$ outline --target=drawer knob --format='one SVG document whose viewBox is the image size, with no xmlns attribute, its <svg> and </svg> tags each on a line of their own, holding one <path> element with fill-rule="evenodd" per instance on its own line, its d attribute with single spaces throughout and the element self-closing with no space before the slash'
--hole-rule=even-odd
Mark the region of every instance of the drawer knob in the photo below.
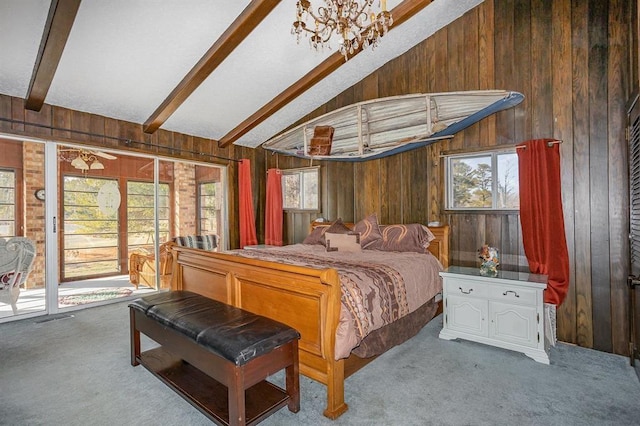
<svg viewBox="0 0 640 426">
<path fill-rule="evenodd" d="M 509 292 L 510 293 L 512 293 L 516 296 L 515 297 L 519 298 L 520 297 L 518 293 L 516 291 L 508 290 L 503 293 L 504 296 L 507 296 Z"/>
<path fill-rule="evenodd" d="M 469 294 L 474 290 L 471 288 L 467 291 L 466 292 L 461 288 L 463 287 L 459 287 L 459 291 L 460 289 L 461 293 L 465 294 Z"/>
</svg>

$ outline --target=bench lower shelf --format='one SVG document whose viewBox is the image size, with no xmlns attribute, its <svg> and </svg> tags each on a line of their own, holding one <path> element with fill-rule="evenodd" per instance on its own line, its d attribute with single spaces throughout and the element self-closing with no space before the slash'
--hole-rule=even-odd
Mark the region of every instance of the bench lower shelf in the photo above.
<svg viewBox="0 0 640 426">
<path fill-rule="evenodd" d="M 218 382 L 191 365 L 167 351 L 162 346 L 142 352 L 138 361 L 157 377 L 214 422 L 229 426 L 228 397 L 227 387 Z M 247 425 L 255 424 L 287 404 L 289 397 L 283 389 L 267 381 L 264 380 L 247 389 L 245 395 L 245 412 Z"/>
</svg>

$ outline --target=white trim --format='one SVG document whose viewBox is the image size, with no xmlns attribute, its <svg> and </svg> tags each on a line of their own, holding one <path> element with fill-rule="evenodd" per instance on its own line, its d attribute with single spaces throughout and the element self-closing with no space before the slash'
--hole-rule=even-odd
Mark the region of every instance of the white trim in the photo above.
<svg viewBox="0 0 640 426">
<path fill-rule="evenodd" d="M 46 196 L 45 201 L 45 271 L 46 304 L 45 311 L 49 314 L 54 314 L 59 312 L 58 305 L 58 287 L 59 283 L 58 276 L 59 265 L 58 246 L 58 232 L 61 222 L 58 216 L 58 197 Z M 58 182 L 57 147 L 57 143 L 45 143 L 45 194 L 58 194 Z"/>
</svg>

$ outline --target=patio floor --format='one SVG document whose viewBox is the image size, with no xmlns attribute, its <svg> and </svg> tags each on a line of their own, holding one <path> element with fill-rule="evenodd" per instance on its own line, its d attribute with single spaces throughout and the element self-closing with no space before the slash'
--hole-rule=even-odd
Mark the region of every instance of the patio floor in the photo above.
<svg viewBox="0 0 640 426">
<path fill-rule="evenodd" d="M 59 304 L 59 312 L 64 312 L 123 300 L 125 298 L 132 299 L 144 294 L 155 292 L 155 290 L 142 285 L 136 290 L 134 285 L 129 282 L 129 275 L 116 276 L 62 283 L 58 288 L 58 299 L 69 296 L 89 293 L 104 289 L 130 289 L 131 293 L 123 296 L 106 300 L 99 300 L 95 302 L 72 305 L 67 305 Z M 27 314 L 44 313 L 45 309 L 45 289 L 34 289 L 26 290 L 22 289 L 17 303 L 18 312 L 15 316 L 19 317 Z M 0 321 L 14 316 L 10 304 L 0 303 Z"/>
</svg>

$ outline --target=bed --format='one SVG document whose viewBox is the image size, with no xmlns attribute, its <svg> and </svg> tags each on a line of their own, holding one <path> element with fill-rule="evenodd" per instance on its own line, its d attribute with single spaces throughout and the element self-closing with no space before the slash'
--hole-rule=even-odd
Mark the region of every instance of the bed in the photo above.
<svg viewBox="0 0 640 426">
<path fill-rule="evenodd" d="M 428 285 L 431 289 L 420 296 L 427 301 L 419 303 L 412 292 L 388 302 L 389 309 L 381 308 L 393 322 L 380 326 L 379 319 L 366 318 L 358 324 L 358 334 L 345 330 L 345 307 L 342 299 L 348 298 L 349 290 L 343 295 L 341 289 L 341 276 L 344 282 L 344 269 L 351 259 L 352 253 L 332 253 L 339 258 L 339 266 L 329 267 L 310 261 L 314 252 L 327 252 L 325 248 L 297 245 L 280 248 L 248 249 L 217 253 L 177 246 L 172 246 L 173 261 L 172 289 L 192 291 L 246 310 L 275 319 L 295 328 L 300 332 L 299 357 L 301 373 L 327 386 L 327 404 L 323 414 L 334 420 L 348 409 L 344 395 L 344 380 L 385 350 L 411 337 L 441 310 L 439 298 L 442 284 L 436 271 L 435 282 Z M 448 266 L 449 226 L 429 227 L 433 238 L 428 245 L 428 253 L 412 254 L 433 261 L 432 255 L 437 258 L 438 270 Z M 301 256 L 289 263 L 283 263 L 285 258 L 297 252 Z M 312 232 L 320 226 L 327 227 L 328 223 L 313 223 Z M 386 252 L 381 256 L 391 260 L 394 253 Z M 377 250 L 363 250 L 359 255 L 372 254 Z M 351 229 L 359 225 L 347 224 L 347 228 Z M 335 233 L 325 233 L 335 238 Z M 362 298 L 368 301 L 366 293 Z M 390 288 L 387 293 L 395 293 Z"/>
</svg>

